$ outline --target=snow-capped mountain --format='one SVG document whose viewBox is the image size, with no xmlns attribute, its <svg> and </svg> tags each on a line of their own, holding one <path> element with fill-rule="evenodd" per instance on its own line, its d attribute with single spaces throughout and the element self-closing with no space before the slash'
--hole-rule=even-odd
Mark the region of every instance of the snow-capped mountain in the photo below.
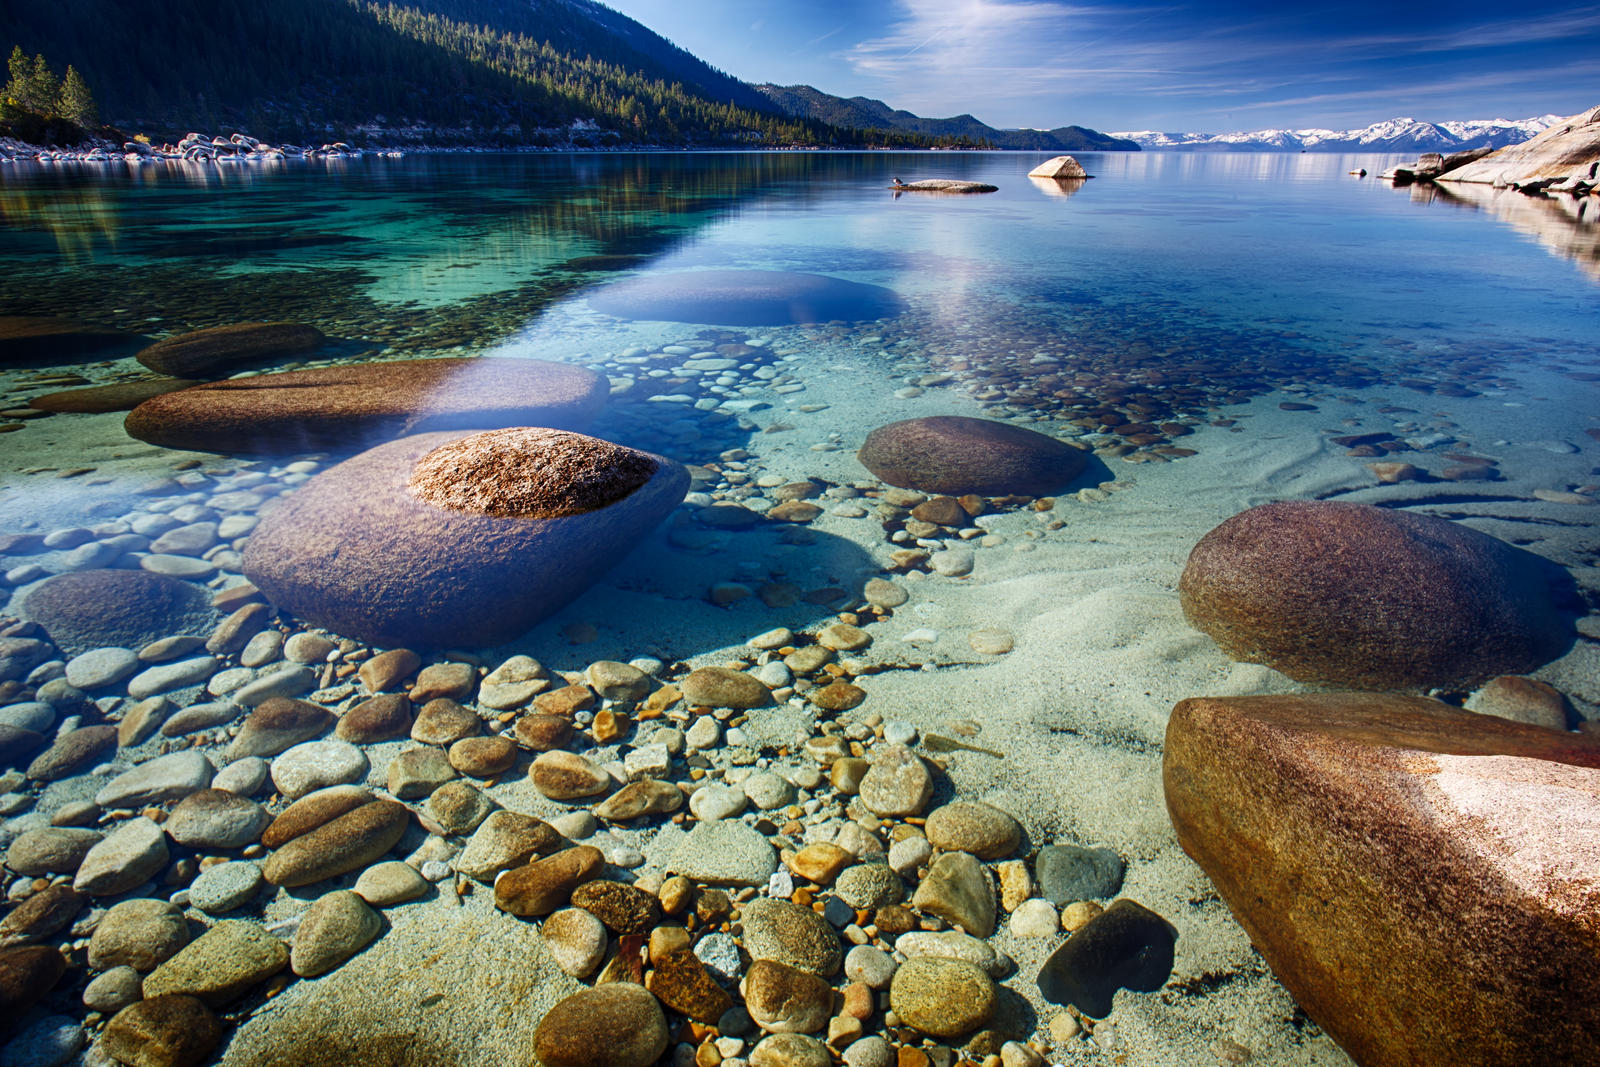
<svg viewBox="0 0 1600 1067">
<path fill-rule="evenodd" d="M 1363 129 L 1340 131 L 1316 128 L 1292 130 L 1272 129 L 1215 134 L 1148 131 L 1116 132 L 1108 136 L 1131 140 L 1148 150 L 1219 151 L 1455 152 L 1485 147 L 1494 148 L 1521 143 L 1562 120 L 1558 115 L 1546 115 L 1518 120 L 1494 119 L 1428 122 L 1402 117 L 1375 123 Z"/>
</svg>

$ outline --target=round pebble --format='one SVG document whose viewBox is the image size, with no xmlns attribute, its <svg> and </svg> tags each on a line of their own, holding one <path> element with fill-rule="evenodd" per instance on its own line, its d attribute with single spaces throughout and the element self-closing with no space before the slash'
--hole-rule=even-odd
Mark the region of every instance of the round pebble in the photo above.
<svg viewBox="0 0 1600 1067">
<path fill-rule="evenodd" d="M 201 873 L 189 887 L 189 900 L 191 905 L 210 915 L 222 914 L 242 906 L 254 896 L 263 883 L 261 868 L 253 862 L 234 861 L 209 867 Z"/>
</svg>

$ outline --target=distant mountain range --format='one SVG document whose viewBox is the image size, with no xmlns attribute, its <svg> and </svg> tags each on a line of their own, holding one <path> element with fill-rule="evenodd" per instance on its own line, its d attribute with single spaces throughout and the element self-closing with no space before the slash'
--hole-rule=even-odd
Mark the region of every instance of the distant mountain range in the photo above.
<svg viewBox="0 0 1600 1067">
<path fill-rule="evenodd" d="M 1110 137 L 1131 140 L 1144 149 L 1174 151 L 1458 152 L 1477 148 L 1498 148 L 1523 142 L 1562 120 L 1558 115 L 1546 115 L 1518 120 L 1497 119 L 1427 122 L 1405 117 L 1375 123 L 1363 129 L 1340 131 L 1316 128 L 1292 130 L 1272 129 L 1217 134 L 1140 131 L 1111 133 Z"/>
<path fill-rule="evenodd" d="M 1047 130 L 1025 129 L 999 129 L 986 125 L 968 113 L 950 118 L 924 118 L 903 110 L 893 109 L 881 101 L 864 97 L 840 98 L 805 85 L 783 86 L 760 84 L 753 86 L 787 115 L 817 120 L 834 126 L 862 129 L 890 129 L 936 137 L 965 138 L 974 143 L 987 142 L 995 148 L 1040 151 L 1138 151 L 1139 145 L 1123 138 L 1131 135 L 1108 135 L 1076 125 Z"/>
</svg>

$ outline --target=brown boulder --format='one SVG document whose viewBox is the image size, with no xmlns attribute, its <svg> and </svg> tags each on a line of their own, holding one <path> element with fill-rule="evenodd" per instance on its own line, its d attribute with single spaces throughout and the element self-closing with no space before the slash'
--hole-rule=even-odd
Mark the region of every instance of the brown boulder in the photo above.
<svg viewBox="0 0 1600 1067">
<path fill-rule="evenodd" d="M 412 726 L 412 710 L 410 698 L 402 694 L 382 694 L 367 699 L 349 710 L 340 718 L 335 729 L 335 736 L 341 740 L 359 744 L 371 744 L 408 735 Z"/>
<path fill-rule="evenodd" d="M 1469 713 L 1420 697 L 1330 692 L 1318 695 L 1183 700 L 1173 711 L 1166 736 L 1163 768 L 1167 805 L 1182 846 L 1203 867 L 1258 949 L 1302 1007 L 1362 1065 L 1597 1063 L 1593 1034 L 1600 1032 L 1600 923 L 1600 799 L 1600 740 Z"/>
<path fill-rule="evenodd" d="M 378 645 L 497 645 L 524 632 L 580 594 L 681 500 L 690 482 L 684 467 L 670 460 L 562 431 L 523 428 L 473 434 L 423 434 L 380 446 L 337 465 L 314 478 L 262 519 L 245 549 L 244 571 L 270 600 L 303 619 Z M 474 506 L 517 512 L 506 517 L 455 509 L 462 500 L 443 493 L 438 456 L 453 457 L 489 481 Z M 619 483 L 606 487 L 593 457 L 601 447 L 616 459 Z M 531 495 L 519 481 L 524 475 L 544 480 L 545 488 Z M 635 479 L 640 461 L 654 463 L 654 472 L 642 486 Z M 520 515 L 529 506 L 561 516 Z M 420 495 L 446 500 L 450 508 L 425 502 Z M 497 505 L 489 489 L 504 490 Z M 565 484 L 566 472 L 584 480 Z"/>
<path fill-rule="evenodd" d="M 79 323 L 69 319 L 41 316 L 0 316 L 0 365 L 35 362 L 59 363 L 80 355 L 126 344 L 137 339 L 135 335 L 111 328 Z"/>
<path fill-rule="evenodd" d="M 137 360 L 154 371 L 179 377 L 209 378 L 224 376 L 243 366 L 284 356 L 300 354 L 320 347 L 326 339 L 321 331 L 312 326 L 289 322 L 243 323 L 197 330 L 165 338 L 136 353 Z"/>
<path fill-rule="evenodd" d="M 174 634 L 207 634 L 213 628 L 216 618 L 202 589 L 194 584 L 142 570 L 104 569 L 69 572 L 45 580 L 28 592 L 19 611 L 21 617 L 43 626 L 57 645 L 70 656 L 98 647 L 140 648 Z"/>
<path fill-rule="evenodd" d="M 665 1018 L 655 997 L 641 986 L 627 982 L 612 982 L 576 992 L 555 1005 L 539 1024 L 534 1037 L 534 1054 L 545 1067 L 645 1067 L 656 1062 L 666 1050 L 669 1036 Z"/>
<path fill-rule="evenodd" d="M 858 460 L 879 479 L 893 486 L 946 495 L 1042 495 L 1066 487 L 1085 469 L 1089 453 L 1035 431 L 989 420 L 961 416 L 930 416 L 891 423 L 871 431 L 858 454 Z"/>
<path fill-rule="evenodd" d="M 1211 530 L 1193 549 L 1178 587 L 1188 622 L 1211 637 L 1233 659 L 1266 664 L 1303 683 L 1375 690 L 1470 688 L 1495 675 L 1524 673 L 1558 655 L 1571 637 L 1551 601 L 1548 562 L 1468 527 L 1442 519 L 1367 505 L 1317 501 L 1283 501 L 1248 509 Z"/>
<path fill-rule="evenodd" d="M 23 1013 L 53 988 L 67 970 L 67 961 L 54 946 L 27 946 L 0 950 L 0 1020 L 0 1031 L 21 1019 Z"/>
<path fill-rule="evenodd" d="M 263 868 L 265 879 L 272 884 L 291 888 L 309 884 L 362 868 L 384 855 L 398 843 L 409 823 L 410 813 L 402 804 L 389 800 L 376 800 L 356 808 L 288 841 L 268 858 Z"/>
<path fill-rule="evenodd" d="M 500 909 L 519 917 L 544 916 L 566 905 L 575 887 L 600 875 L 606 865 L 603 854 L 593 846 L 579 845 L 518 867 L 498 877 L 494 884 L 495 905 Z"/>
<path fill-rule="evenodd" d="M 225 1036 L 225 1025 L 198 998 L 181 994 L 167 994 L 134 1003 L 118 1012 L 107 1025 L 98 1047 L 116 1061 L 138 1067 L 197 1067 L 206 1062 Z"/>
<path fill-rule="evenodd" d="M 49 393 L 29 399 L 29 407 L 54 412 L 99 413 L 131 410 L 148 399 L 197 385 L 199 381 L 181 378 L 159 378 L 138 380 Z"/>
<path fill-rule="evenodd" d="M 531 360 L 499 358 L 449 358 L 379 362 L 268 374 L 209 383 L 149 400 L 128 414 L 125 430 L 136 439 L 171 448 L 213 452 L 282 454 L 324 450 L 351 450 L 407 434 L 526 425 L 583 428 L 599 414 L 607 398 L 606 379 L 582 367 Z"/>
</svg>

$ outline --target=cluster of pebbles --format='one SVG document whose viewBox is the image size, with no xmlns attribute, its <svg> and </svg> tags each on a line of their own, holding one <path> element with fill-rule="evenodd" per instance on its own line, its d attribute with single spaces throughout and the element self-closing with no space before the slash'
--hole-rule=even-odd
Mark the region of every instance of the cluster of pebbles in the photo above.
<svg viewBox="0 0 1600 1067">
<path fill-rule="evenodd" d="M 18 1062 L 64 1062 L 92 1038 L 99 1061 L 199 1063 L 225 1035 L 215 1010 L 257 1005 L 296 977 L 336 969 L 380 934 L 380 912 L 424 896 L 450 902 L 477 892 L 515 919 L 538 923 L 554 958 L 595 987 L 557 1006 L 539 1029 L 536 1052 L 546 1064 L 651 1063 L 675 1042 L 680 1063 L 949 1064 L 964 1054 L 1009 1065 L 1040 1063 L 1053 1047 L 1083 1040 L 1094 1020 L 1075 1007 L 1041 1028 L 1006 1012 L 1008 960 L 985 942 L 1005 916 L 1016 937 L 1061 938 L 1083 958 L 1045 967 L 1075 983 L 1121 982 L 1121 957 L 1171 939 L 1160 920 L 1127 901 L 1098 916 L 1124 873 L 1121 858 L 1068 844 L 1038 848 L 1030 866 L 1023 827 L 1009 813 L 972 801 L 934 802 L 941 756 L 957 749 L 869 712 L 870 634 L 852 612 L 810 634 L 776 630 L 750 638 L 745 657 L 702 667 L 635 659 L 554 672 L 524 654 L 492 666 L 463 655 L 428 661 L 407 649 L 376 650 L 276 618 L 247 585 L 223 585 L 212 604 L 230 612 L 208 635 L 169 634 L 139 646 L 59 654 L 34 623 L 8 623 L 4 637 L 8 916 L 0 993 L 17 1013 L 48 994 L 45 1015 L 12 1044 L 35 1058 Z M 218 482 L 206 500 L 148 513 L 191 522 L 161 530 L 212 568 L 231 563 L 237 542 L 206 546 L 193 526 L 219 523 L 179 508 L 220 509 L 307 474 L 306 463 Z M 38 547 L 73 553 L 120 537 L 144 537 L 165 524 L 140 515 L 146 535 L 55 531 Z M 626 1018 L 630 1042 L 597 1047 L 592 1019 Z M 498 787 L 529 782 L 543 803 L 501 805 Z M 872 590 L 879 615 L 897 598 L 893 582 Z M 1092 992 L 1066 993 L 1102 1014 Z"/>
</svg>

